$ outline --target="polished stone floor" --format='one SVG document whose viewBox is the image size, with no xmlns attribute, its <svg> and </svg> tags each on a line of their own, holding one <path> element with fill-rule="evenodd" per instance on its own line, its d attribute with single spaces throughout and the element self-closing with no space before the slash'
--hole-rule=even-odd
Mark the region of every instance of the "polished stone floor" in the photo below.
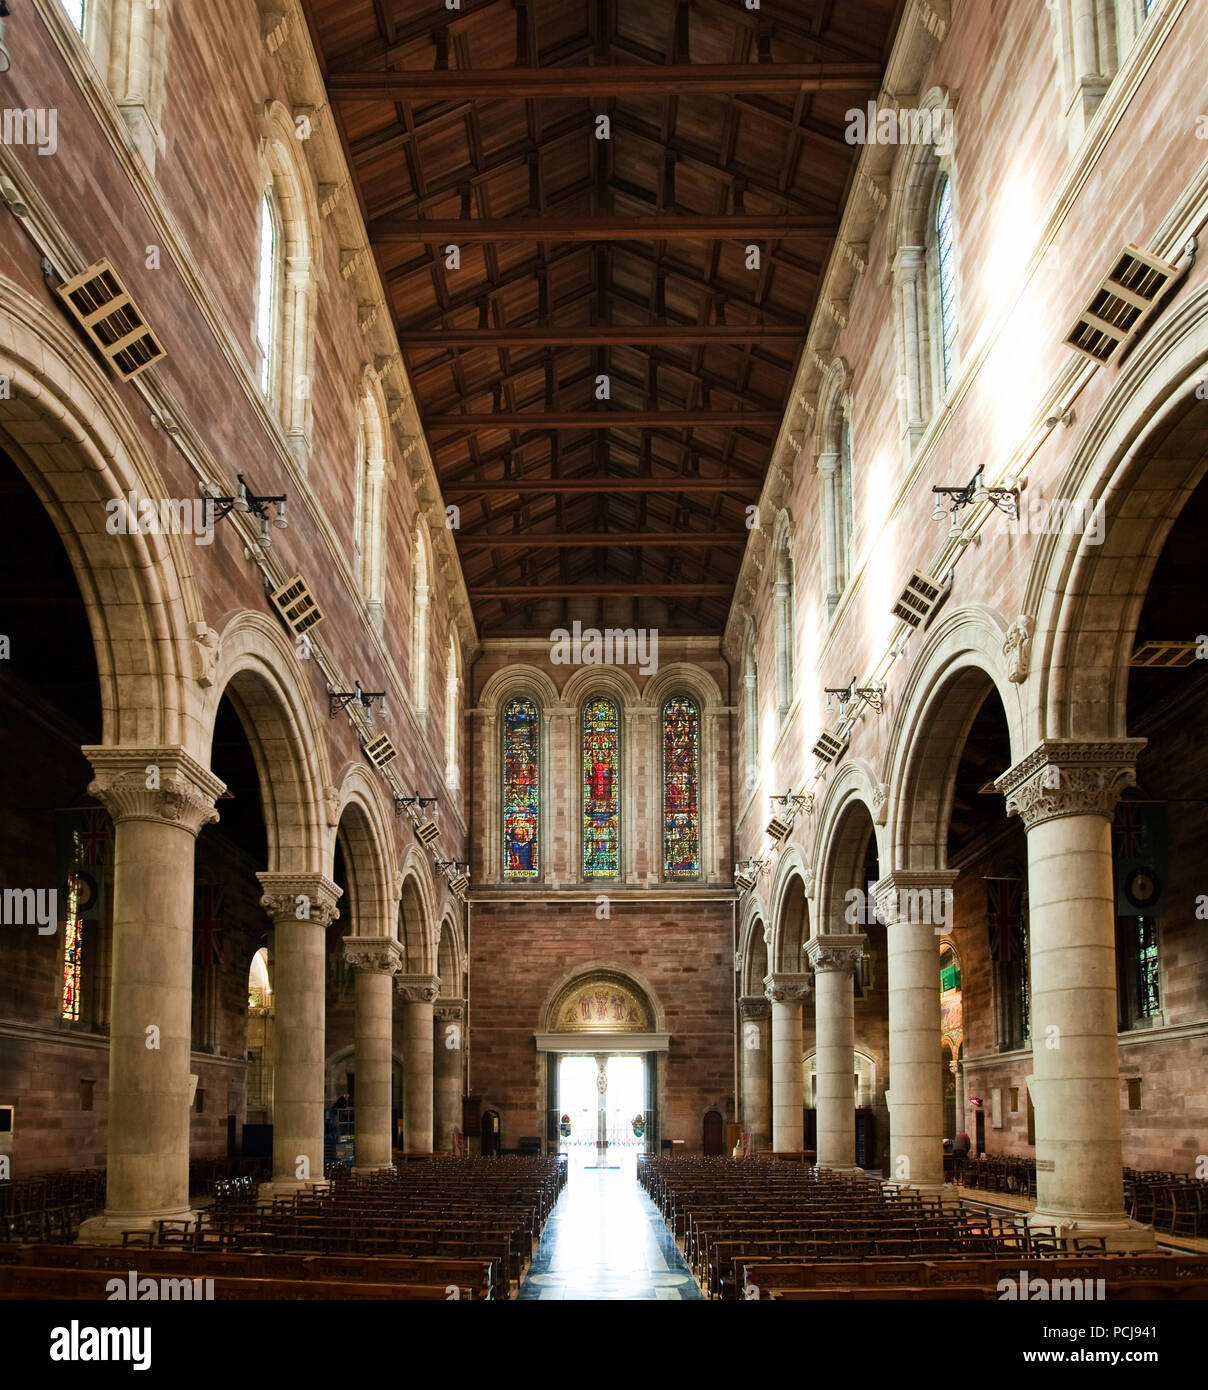
<svg viewBox="0 0 1208 1390">
<path fill-rule="evenodd" d="M 618 1168 L 591 1169 L 572 1156 L 567 1185 L 550 1218 L 519 1294 L 520 1299 L 587 1300 L 696 1300 L 703 1297 L 658 1211 L 637 1181 L 632 1153 L 614 1158 Z"/>
</svg>

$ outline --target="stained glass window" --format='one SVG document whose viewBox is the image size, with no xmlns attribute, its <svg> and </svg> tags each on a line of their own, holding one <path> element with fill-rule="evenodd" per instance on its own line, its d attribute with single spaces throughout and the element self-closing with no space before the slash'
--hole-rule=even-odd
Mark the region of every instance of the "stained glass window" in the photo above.
<svg viewBox="0 0 1208 1390">
<path fill-rule="evenodd" d="M 956 329 L 954 256 L 951 187 L 950 180 L 945 177 L 942 182 L 936 204 L 935 220 L 936 258 L 938 269 L 938 293 L 943 371 L 943 383 L 946 390 L 951 381 L 952 365 L 952 347 Z"/>
<path fill-rule="evenodd" d="M 619 839 L 619 724 L 617 706 L 610 699 L 593 699 L 584 706 L 582 732 L 583 815 L 583 878 L 614 878 L 620 875 Z"/>
<path fill-rule="evenodd" d="M 76 916 L 76 889 L 70 886 L 65 924 L 65 945 L 60 1017 L 65 1021 L 78 1022 L 80 1018 L 80 994 L 83 938 L 83 921 Z"/>
<path fill-rule="evenodd" d="M 671 879 L 697 878 L 700 874 L 699 753 L 699 713 L 695 702 L 685 696 L 668 700 L 664 706 L 662 719 L 664 775 L 663 833 L 664 877 Z"/>
<path fill-rule="evenodd" d="M 531 700 L 519 698 L 511 701 L 505 708 L 503 720 L 504 768 L 504 877 L 510 879 L 533 880 L 538 877 L 539 749 L 539 711 Z"/>
<path fill-rule="evenodd" d="M 1156 919 L 1149 917 L 1138 917 L 1135 922 L 1136 942 L 1137 990 L 1137 1013 L 1142 1017 L 1158 1017 L 1161 1013 L 1159 962 L 1156 926 Z"/>
</svg>

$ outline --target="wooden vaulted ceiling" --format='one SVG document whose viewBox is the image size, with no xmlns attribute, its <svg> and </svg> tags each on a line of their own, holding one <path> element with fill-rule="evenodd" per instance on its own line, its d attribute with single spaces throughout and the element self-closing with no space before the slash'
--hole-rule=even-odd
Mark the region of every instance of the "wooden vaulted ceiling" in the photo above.
<svg viewBox="0 0 1208 1390">
<path fill-rule="evenodd" d="M 308 17 L 445 498 L 461 508 L 457 544 L 482 636 L 544 631 L 575 619 L 717 635 L 724 625 L 745 541 L 746 508 L 758 500 L 859 148 L 844 141 L 845 111 L 877 96 L 903 0 L 704 0 L 464 0 L 452 10 L 441 0 L 307 0 Z M 759 247 L 758 269 L 748 266 L 748 246 Z"/>
</svg>

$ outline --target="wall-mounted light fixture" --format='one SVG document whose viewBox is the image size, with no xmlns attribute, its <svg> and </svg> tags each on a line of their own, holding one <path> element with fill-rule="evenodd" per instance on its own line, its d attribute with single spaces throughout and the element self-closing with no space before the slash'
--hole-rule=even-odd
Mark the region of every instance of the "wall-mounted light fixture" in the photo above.
<svg viewBox="0 0 1208 1390">
<path fill-rule="evenodd" d="M 411 819 L 415 828 L 415 833 L 420 842 L 426 846 L 437 838 L 440 832 L 434 818 L 430 818 L 424 813 L 428 807 L 437 807 L 437 798 L 415 796 L 409 797 L 395 796 L 395 805 L 396 815 L 406 813 Z"/>
<path fill-rule="evenodd" d="M 741 893 L 745 893 L 753 889 L 760 875 L 768 866 L 768 860 L 762 860 L 750 859 L 745 861 L 738 861 L 734 868 L 734 883 Z"/>
<path fill-rule="evenodd" d="M 790 835 L 797 816 L 802 813 L 814 814 L 815 798 L 812 793 L 801 793 L 793 794 L 791 790 L 785 794 L 769 798 L 772 809 L 772 815 L 765 832 L 774 843 L 782 843 Z"/>
<path fill-rule="evenodd" d="M 368 713 L 373 701 L 380 701 L 380 715 L 385 716 L 387 711 L 386 704 L 386 696 L 384 692 L 365 692 L 357 679 L 354 692 L 344 692 L 336 691 L 329 682 L 327 686 L 330 705 L 330 717 L 334 718 L 338 712 L 351 704 L 357 704 Z"/>
<path fill-rule="evenodd" d="M 832 712 L 836 698 L 842 710 L 854 698 L 863 698 L 877 713 L 881 711 L 885 685 L 881 682 L 868 687 L 857 687 L 854 676 L 848 687 L 842 688 L 826 688 L 826 712 Z"/>
<path fill-rule="evenodd" d="M 438 871 L 445 873 L 451 890 L 454 894 L 459 896 L 463 895 L 468 888 L 470 880 L 470 864 L 458 861 L 448 861 L 434 860 L 434 865 Z"/>
<path fill-rule="evenodd" d="M 260 545 L 268 549 L 272 544 L 268 529 L 270 521 L 275 528 L 284 529 L 288 526 L 285 510 L 287 495 L 259 496 L 249 490 L 242 474 L 238 474 L 239 492 L 235 497 L 217 496 L 210 497 L 207 509 L 207 519 L 212 525 L 236 511 L 257 516 L 261 519 Z M 276 514 L 270 516 L 270 507 L 276 505 Z"/>
<path fill-rule="evenodd" d="M 1019 518 L 1019 499 L 1022 485 L 1019 479 L 1009 476 L 997 487 L 987 487 L 983 479 L 984 465 L 980 465 L 969 484 L 962 486 L 933 486 L 932 491 L 937 497 L 931 520 L 942 521 L 952 517 L 948 537 L 955 539 L 962 534 L 962 526 L 956 519 L 956 513 L 970 505 L 979 506 L 987 502 L 1012 519 Z M 947 499 L 948 507 L 946 512 L 944 499 Z"/>
</svg>

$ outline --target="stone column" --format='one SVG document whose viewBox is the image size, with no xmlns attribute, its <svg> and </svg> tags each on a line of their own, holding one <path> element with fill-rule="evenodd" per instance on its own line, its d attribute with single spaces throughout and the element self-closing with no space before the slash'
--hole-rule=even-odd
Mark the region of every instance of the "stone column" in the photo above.
<svg viewBox="0 0 1208 1390">
<path fill-rule="evenodd" d="M 744 1129 L 751 1136 L 752 1152 L 767 1152 L 771 1142 L 771 1106 L 772 1072 L 769 1052 L 771 1004 L 766 997 L 745 997 L 739 1000 L 742 1028 L 742 1116 Z"/>
<path fill-rule="evenodd" d="M 433 1050 L 434 1004 L 439 994 L 439 978 L 433 975 L 397 976 L 397 985 L 404 1002 L 403 1040 L 404 1062 L 404 1087 L 403 1110 L 404 1152 L 408 1154 L 431 1154 L 433 1150 L 433 1101 L 434 1097 Z"/>
<path fill-rule="evenodd" d="M 188 1177 L 189 1149 L 193 893 L 195 839 L 202 826 L 219 819 L 213 805 L 225 785 L 179 747 L 117 748 L 84 747 L 96 775 L 88 793 L 102 802 L 114 822 L 114 894 L 110 1017 L 106 1201 L 104 1215 L 84 1222 L 78 1237 L 83 1244 L 119 1244 L 124 1230 L 152 1230 L 158 1219 L 191 1219 Z"/>
<path fill-rule="evenodd" d="M 443 1153 L 451 1152 L 453 1145 L 452 1134 L 462 1129 L 463 1097 L 463 1036 L 465 1017 L 465 1005 L 462 999 L 440 999 L 434 1009 L 435 1026 L 434 1049 L 434 1150 Z"/>
<path fill-rule="evenodd" d="M 1136 1226 L 1124 1215 L 1115 951 L 1115 907 L 1111 847 L 1111 819 L 1121 790 L 1135 781 L 1134 762 L 1145 741 L 1131 738 L 1092 743 L 1047 739 L 994 783 L 1005 794 L 1007 814 L 1019 813 L 1027 830 L 1032 1043 L 1037 1177 L 1036 1224 L 1058 1224 L 1069 1232 L 1107 1235 L 1109 1248 L 1142 1248 L 1153 1244 L 1153 1230 Z"/>
<path fill-rule="evenodd" d="M 393 999 L 392 978 L 400 966 L 401 947 L 392 937 L 351 936 L 343 939 L 346 960 L 356 970 L 354 1047 L 356 1087 L 355 1104 L 354 1156 L 356 1172 L 391 1168 L 393 1142 L 391 1112 Z"/>
<path fill-rule="evenodd" d="M 854 1025 L 854 994 L 852 972 L 862 956 L 866 938 L 863 934 L 824 934 L 810 939 L 807 949 L 809 962 L 814 971 L 816 1008 L 817 1166 L 844 1171 L 859 1171 L 855 1162 Z M 933 1046 L 939 1051 L 938 1024 Z"/>
<path fill-rule="evenodd" d="M 256 875 L 264 892 L 260 903 L 274 923 L 275 999 L 275 1048 L 273 1136 L 273 1176 L 267 1191 L 285 1193 L 323 1183 L 325 1072 L 325 952 L 327 927 L 336 919 L 340 887 L 320 873 L 261 872 Z"/>
<path fill-rule="evenodd" d="M 890 1114 L 889 1180 L 901 1185 L 937 1191 L 943 1189 L 943 1126 L 944 1066 L 940 1050 L 941 1026 L 939 967 L 939 936 L 951 922 L 952 886 L 958 875 L 952 871 L 897 871 L 881 879 L 874 889 L 878 916 L 887 926 L 889 1085 L 886 1096 Z"/>
<path fill-rule="evenodd" d="M 802 1001 L 809 993 L 812 983 L 809 973 L 774 973 L 765 978 L 766 994 L 771 1003 L 772 1077 L 772 1148 L 774 1152 L 798 1153 L 804 1149 L 804 1099 Z"/>
</svg>

